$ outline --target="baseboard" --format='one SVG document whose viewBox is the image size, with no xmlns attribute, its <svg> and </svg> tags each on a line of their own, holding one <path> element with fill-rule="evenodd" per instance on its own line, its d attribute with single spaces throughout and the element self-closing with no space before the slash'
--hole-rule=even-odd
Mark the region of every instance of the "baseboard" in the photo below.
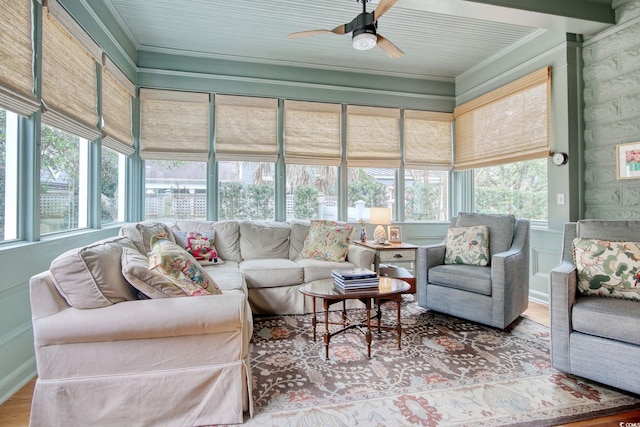
<svg viewBox="0 0 640 427">
<path fill-rule="evenodd" d="M 547 293 L 545 293 L 533 290 L 530 290 L 529 295 L 529 299 L 534 301 L 537 302 L 545 304 L 549 304 L 549 298 Z"/>
<path fill-rule="evenodd" d="M 35 357 L 32 357 L 15 370 L 0 381 L 0 404 L 4 403 L 8 399 L 32 379 L 37 375 Z"/>
</svg>

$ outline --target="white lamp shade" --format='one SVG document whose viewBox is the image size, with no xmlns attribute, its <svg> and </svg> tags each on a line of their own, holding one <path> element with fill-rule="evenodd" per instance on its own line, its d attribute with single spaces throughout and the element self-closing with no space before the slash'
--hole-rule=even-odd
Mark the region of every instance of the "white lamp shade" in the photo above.
<svg viewBox="0 0 640 427">
<path fill-rule="evenodd" d="M 370 224 L 387 225 L 391 225 L 391 212 L 390 208 L 386 208 L 372 207 L 370 210 Z"/>
</svg>

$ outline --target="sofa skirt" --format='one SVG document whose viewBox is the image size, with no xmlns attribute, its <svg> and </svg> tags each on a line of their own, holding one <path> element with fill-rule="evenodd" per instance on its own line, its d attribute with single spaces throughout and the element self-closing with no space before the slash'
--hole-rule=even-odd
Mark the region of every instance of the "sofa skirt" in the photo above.
<svg viewBox="0 0 640 427">
<path fill-rule="evenodd" d="M 216 424 L 243 423 L 243 409 L 251 409 L 250 369 L 244 360 L 222 365 L 196 367 L 134 374 L 66 379 L 37 380 L 32 403 L 30 427 L 59 425 L 126 426 L 196 426 Z"/>
</svg>

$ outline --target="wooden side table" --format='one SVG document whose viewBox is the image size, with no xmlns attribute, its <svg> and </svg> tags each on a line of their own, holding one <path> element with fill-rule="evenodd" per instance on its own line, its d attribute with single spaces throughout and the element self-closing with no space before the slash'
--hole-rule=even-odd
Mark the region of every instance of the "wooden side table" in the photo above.
<svg viewBox="0 0 640 427">
<path fill-rule="evenodd" d="M 410 262 L 414 263 L 416 259 L 417 245 L 406 243 L 390 243 L 382 245 L 376 244 L 372 241 L 360 242 L 362 241 L 354 241 L 355 244 L 371 249 L 375 251 L 374 264 L 374 271 L 382 276 L 380 269 L 380 264 L 390 264 Z M 410 293 L 415 293 L 415 277 L 408 272 L 408 270 L 402 268 L 395 274 L 386 269 L 384 272 L 389 277 L 393 277 L 405 281 L 411 285 Z"/>
</svg>

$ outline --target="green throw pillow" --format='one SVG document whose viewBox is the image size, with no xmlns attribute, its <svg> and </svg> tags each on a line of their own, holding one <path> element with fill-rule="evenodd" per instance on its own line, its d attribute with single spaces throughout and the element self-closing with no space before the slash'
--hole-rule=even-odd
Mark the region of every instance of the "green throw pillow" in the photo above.
<svg viewBox="0 0 640 427">
<path fill-rule="evenodd" d="M 573 242 L 573 255 L 578 277 L 578 289 L 582 294 L 640 301 L 640 242 L 619 242 L 585 238 L 576 238 Z"/>
<path fill-rule="evenodd" d="M 456 227 L 448 229 L 446 241 L 446 247 L 444 264 L 461 264 L 481 266 L 485 266 L 489 265 L 490 258 L 489 247 L 489 230 L 487 225 L 482 226 Z"/>
</svg>

